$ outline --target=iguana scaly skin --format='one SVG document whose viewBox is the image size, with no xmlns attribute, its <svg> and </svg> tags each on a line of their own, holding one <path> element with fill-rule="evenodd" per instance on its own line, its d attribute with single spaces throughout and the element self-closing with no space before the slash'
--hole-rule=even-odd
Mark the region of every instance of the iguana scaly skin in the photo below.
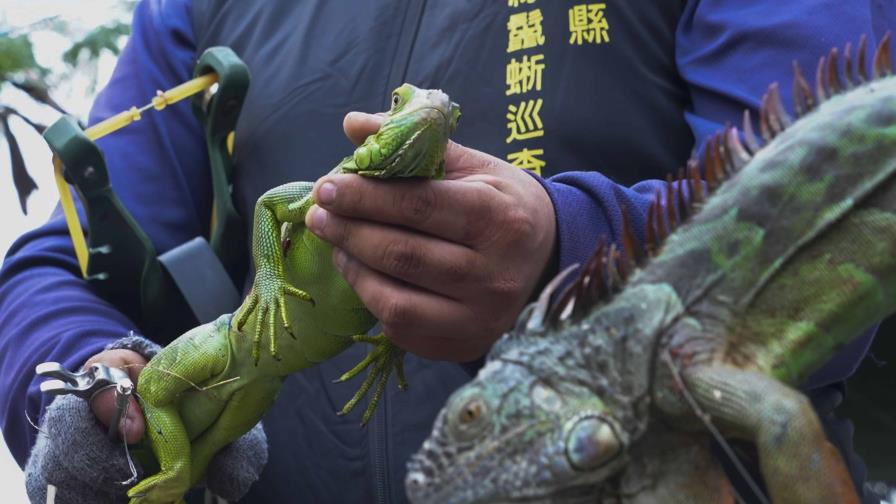
<svg viewBox="0 0 896 504">
<path fill-rule="evenodd" d="M 549 311 L 550 290 L 523 312 L 516 328 L 497 343 L 476 379 L 456 392 L 438 416 L 432 434 L 409 464 L 406 486 L 411 501 L 444 503 L 546 501 L 579 498 L 617 502 L 671 502 L 682 488 L 694 490 L 693 502 L 734 502 L 717 465 L 709 463 L 707 472 L 694 471 L 680 447 L 664 452 L 643 444 L 676 439 L 715 428 L 723 436 L 753 443 L 769 494 L 774 503 L 854 503 L 859 501 L 840 455 L 828 442 L 808 399 L 795 389 L 851 339 L 896 309 L 896 89 L 886 36 L 874 57 L 874 80 L 867 83 L 863 42 L 858 52 L 859 80 L 847 56 L 843 84 L 834 52 L 820 63 L 814 96 L 797 69 L 793 95 L 801 118 L 791 125 L 774 84 L 763 99 L 760 126 L 767 143 L 760 150 L 745 120 L 746 149 L 733 127 L 710 140 L 703 169 L 708 186 L 730 176 L 705 202 L 696 165 L 653 206 L 648 217 L 648 246 L 654 257 L 639 262 L 628 229 L 621 247 L 598 252 L 574 284 Z M 636 456 L 659 457 L 666 466 L 659 471 L 644 471 L 636 482 L 629 474 Z M 717 485 L 718 495 L 699 491 L 709 485 Z M 661 247 L 658 239 L 677 227 Z M 704 442 L 695 453 L 707 455 Z"/>
<path fill-rule="evenodd" d="M 137 389 L 145 416 L 149 443 L 160 465 L 160 472 L 143 480 L 129 491 L 133 503 L 174 503 L 201 478 L 212 455 L 255 425 L 275 400 L 285 376 L 331 358 L 356 342 L 373 343 L 374 351 L 340 379 L 348 379 L 372 365 L 372 371 L 342 413 L 348 412 L 375 382 L 377 387 L 363 420 L 368 419 L 394 367 L 401 387 L 405 384 L 402 369 L 403 353 L 384 336 L 364 335 L 377 322 L 331 263 L 332 247 L 305 228 L 303 219 L 313 203 L 311 182 L 297 182 L 277 187 L 260 196 L 254 214 L 253 251 L 256 273 L 253 288 L 238 311 L 191 330 L 174 341 L 149 362 L 140 375 Z M 406 83 L 393 92 L 391 109 L 380 129 L 332 170 L 337 173 L 355 173 L 378 178 L 415 177 L 439 178 L 444 174 L 443 159 L 449 136 L 459 120 L 460 108 L 439 90 L 422 90 Z M 260 352 L 262 336 L 268 337 L 269 353 Z"/>
</svg>

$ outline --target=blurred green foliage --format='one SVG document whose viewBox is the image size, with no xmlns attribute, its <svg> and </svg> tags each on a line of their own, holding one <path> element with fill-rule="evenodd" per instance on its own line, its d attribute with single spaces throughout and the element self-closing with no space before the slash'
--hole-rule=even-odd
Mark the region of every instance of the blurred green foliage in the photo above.
<svg viewBox="0 0 896 504">
<path fill-rule="evenodd" d="M 88 59 L 97 60 L 105 49 L 115 55 L 120 53 L 119 41 L 122 37 L 130 34 L 130 25 L 122 22 L 117 22 L 111 24 L 99 27 L 91 31 L 82 39 L 74 43 L 71 48 L 64 52 L 62 56 L 63 61 L 72 67 L 76 66 L 80 58 L 85 54 Z"/>
<path fill-rule="evenodd" d="M 49 70 L 39 65 L 36 61 L 33 52 L 33 47 L 29 37 L 25 34 L 13 36 L 6 34 L 0 34 L 0 86 L 5 81 L 15 78 L 17 74 L 35 72 L 44 76 L 48 74 Z"/>
<path fill-rule="evenodd" d="M 12 86 L 25 93 L 34 101 L 52 108 L 62 114 L 68 114 L 67 110 L 52 98 L 51 93 L 54 84 L 62 81 L 71 73 L 86 68 L 93 68 L 95 84 L 95 63 L 106 51 L 116 56 L 120 53 L 123 39 L 130 34 L 130 25 L 123 21 L 116 21 L 89 30 L 86 34 L 79 37 L 73 36 L 71 28 L 66 22 L 52 16 L 27 27 L 16 29 L 0 26 L 0 91 L 7 86 Z M 46 126 L 34 121 L 8 104 L 0 103 L 0 132 L 8 147 L 13 180 L 23 213 L 27 213 L 26 201 L 29 195 L 38 187 L 27 171 L 23 156 L 15 135 L 10 128 L 10 118 L 17 117 L 41 134 Z M 62 53 L 61 60 L 65 65 L 63 70 L 54 71 L 39 64 L 35 57 L 31 34 L 40 29 L 54 31 L 73 41 L 71 47 Z M 131 11 L 136 2 L 122 1 L 125 13 Z"/>
</svg>

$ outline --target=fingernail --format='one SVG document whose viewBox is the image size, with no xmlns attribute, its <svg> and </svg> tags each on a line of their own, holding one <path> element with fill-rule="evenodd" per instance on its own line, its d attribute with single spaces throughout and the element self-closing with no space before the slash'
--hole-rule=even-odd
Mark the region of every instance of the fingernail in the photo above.
<svg viewBox="0 0 896 504">
<path fill-rule="evenodd" d="M 347 256 L 345 252 L 338 248 L 334 248 L 334 263 L 337 269 L 341 272 L 343 271 L 345 264 L 347 260 Z"/>
<path fill-rule="evenodd" d="M 334 183 L 328 182 L 324 182 L 318 190 L 317 195 L 316 202 L 323 204 L 331 204 L 335 201 L 336 195 L 336 187 Z"/>
<path fill-rule="evenodd" d="M 323 233 L 327 220 L 327 212 L 319 207 L 313 206 L 311 212 L 311 216 L 309 225 L 311 229 L 315 234 L 319 234 Z"/>
</svg>

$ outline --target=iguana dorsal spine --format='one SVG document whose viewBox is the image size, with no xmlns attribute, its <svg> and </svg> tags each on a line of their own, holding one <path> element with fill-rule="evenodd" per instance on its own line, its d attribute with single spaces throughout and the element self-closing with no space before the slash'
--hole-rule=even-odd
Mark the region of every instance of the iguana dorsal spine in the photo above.
<svg viewBox="0 0 896 504">
<path fill-rule="evenodd" d="M 566 288 L 548 314 L 545 322 L 555 325 L 563 321 L 576 322 L 600 304 L 607 302 L 614 294 L 622 289 L 634 270 L 645 265 L 650 258 L 658 255 L 666 238 L 701 209 L 707 198 L 744 167 L 765 146 L 794 123 L 782 103 L 778 82 L 772 82 L 760 102 L 759 127 L 762 143 L 755 137 L 750 110 L 744 110 L 742 131 L 729 125 L 706 140 L 701 161 L 693 156 L 675 179 L 672 174 L 667 175 L 665 195 L 658 189 L 647 212 L 645 245 L 637 246 L 626 210 L 622 211 L 623 221 L 620 247 L 601 237 L 594 252 L 571 285 Z M 873 78 L 869 80 L 865 69 L 867 36 L 860 37 L 857 53 L 858 79 L 853 73 L 850 43 L 845 45 L 842 69 L 847 85 L 841 83 L 837 48 L 832 48 L 828 55 L 820 58 L 817 66 L 814 95 L 810 89 L 797 62 L 793 62 L 793 96 L 797 117 L 802 118 L 831 97 L 861 85 L 869 84 L 893 74 L 890 45 L 892 37 L 889 31 L 880 40 L 872 58 Z"/>
</svg>

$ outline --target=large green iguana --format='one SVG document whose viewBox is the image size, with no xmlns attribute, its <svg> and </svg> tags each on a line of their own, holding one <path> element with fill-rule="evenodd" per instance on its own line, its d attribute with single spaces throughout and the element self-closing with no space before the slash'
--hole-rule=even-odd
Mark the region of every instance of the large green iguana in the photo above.
<svg viewBox="0 0 896 504">
<path fill-rule="evenodd" d="M 401 386 L 405 386 L 402 368 L 403 353 L 384 336 L 364 335 L 377 322 L 331 263 L 332 247 L 304 228 L 305 214 L 313 204 L 312 183 L 300 182 L 278 186 L 259 198 L 254 217 L 253 250 L 256 272 L 254 286 L 238 311 L 188 331 L 154 357 L 141 372 L 137 389 L 145 415 L 149 442 L 162 470 L 140 482 L 129 491 L 133 503 L 167 503 L 176 501 L 201 478 L 213 454 L 254 426 L 273 403 L 285 376 L 333 357 L 357 341 L 375 344 L 375 348 L 364 360 L 340 379 L 349 379 L 371 365 L 372 371 L 341 413 L 349 411 L 375 382 L 377 386 L 363 421 L 369 418 L 393 368 Z M 391 108 L 382 127 L 333 170 L 381 178 L 408 177 L 440 178 L 444 173 L 443 155 L 460 115 L 459 107 L 440 90 L 422 90 L 406 84 L 393 91 Z M 270 354 L 260 352 L 261 340 L 266 333 L 269 342 Z"/>
<path fill-rule="evenodd" d="M 405 490 L 414 503 L 527 502 L 586 497 L 589 501 L 638 502 L 638 492 L 651 493 L 656 502 L 680 502 L 678 490 L 692 488 L 696 503 L 702 486 L 726 483 L 717 467 L 705 475 L 689 471 L 692 459 L 642 445 L 715 429 L 719 435 L 753 443 L 771 500 L 776 503 L 852 503 L 859 502 L 841 458 L 828 442 L 809 401 L 795 388 L 855 336 L 896 309 L 896 90 L 887 35 L 874 55 L 874 79 L 867 82 L 863 40 L 857 53 L 858 79 L 847 46 L 842 79 L 836 50 L 819 63 L 814 96 L 796 66 L 793 101 L 801 118 L 791 125 L 774 84 L 762 101 L 760 127 L 767 143 L 760 149 L 746 117 L 743 143 L 733 127 L 713 138 L 705 149 L 704 169 L 707 185 L 714 187 L 724 174 L 728 179 L 706 200 L 695 163 L 653 206 L 647 219 L 648 258 L 638 259 L 630 229 L 623 233 L 623 247 L 603 247 L 584 268 L 577 281 L 548 309 L 551 287 L 522 313 L 516 328 L 498 342 L 475 380 L 454 393 L 438 416 L 432 434 L 409 464 Z M 637 483 L 626 474 L 643 454 L 662 458 L 666 466 Z M 655 488 L 661 478 L 677 489 L 664 493 Z M 720 492 L 712 502 L 734 502 L 730 493 Z M 617 493 L 624 478 L 631 494 Z"/>
</svg>

